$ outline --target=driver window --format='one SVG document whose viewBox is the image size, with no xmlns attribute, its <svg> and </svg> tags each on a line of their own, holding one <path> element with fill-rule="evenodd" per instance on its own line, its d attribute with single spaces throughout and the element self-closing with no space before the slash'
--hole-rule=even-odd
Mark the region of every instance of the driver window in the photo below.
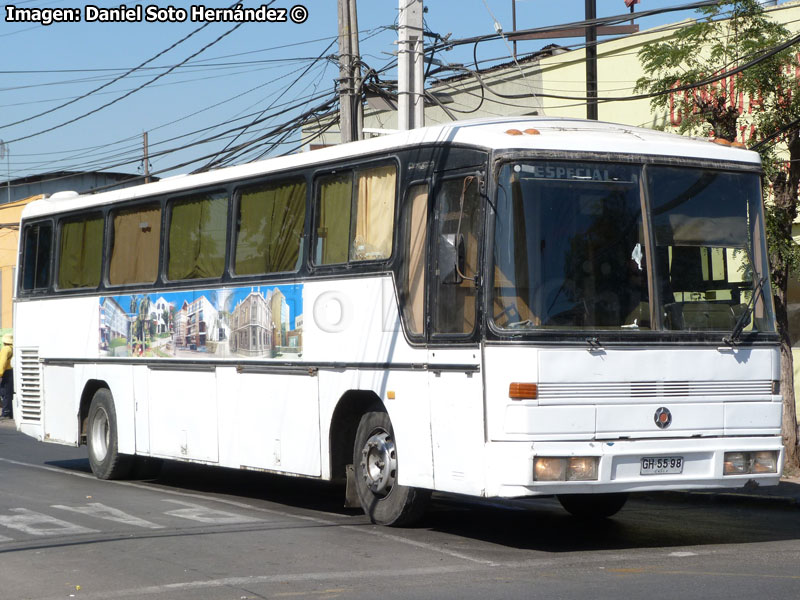
<svg viewBox="0 0 800 600">
<path fill-rule="evenodd" d="M 437 261 L 434 275 L 433 322 L 433 332 L 440 334 L 470 334 L 474 331 L 476 322 L 476 288 L 475 279 L 478 267 L 480 214 L 479 180 L 475 175 L 443 181 L 436 199 L 436 229 Z"/>
</svg>

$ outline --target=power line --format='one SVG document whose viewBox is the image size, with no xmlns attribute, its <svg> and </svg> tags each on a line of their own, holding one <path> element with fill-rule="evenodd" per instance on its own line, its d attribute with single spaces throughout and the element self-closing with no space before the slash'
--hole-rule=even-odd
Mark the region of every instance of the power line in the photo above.
<svg viewBox="0 0 800 600">
<path fill-rule="evenodd" d="M 119 97 L 91 111 L 62 123 L 38 132 L 10 140 L 6 143 L 10 143 L 32 138 L 65 126 L 75 122 L 100 111 L 128 97 L 154 82 L 169 74 L 180 65 L 176 65 L 165 72 L 158 75 L 149 81 Z M 189 57 L 184 62 L 190 60 L 214 45 L 236 30 L 244 24 L 244 22 L 240 22 L 208 44 L 207 44 Z M 268 6 L 276 0 L 272 0 Z"/>
<path fill-rule="evenodd" d="M 188 34 L 183 38 L 172 44 L 171 46 L 145 61 L 138 66 L 130 69 L 121 75 L 106 83 L 101 86 L 65 103 L 32 116 L 9 123 L 0 126 L 0 128 L 9 127 L 32 120 L 59 110 L 91 95 L 109 86 L 125 77 L 135 71 L 143 67 L 154 60 L 178 46 L 212 23 L 209 21 Z M 27 138 L 18 138 L 18 140 Z"/>
</svg>

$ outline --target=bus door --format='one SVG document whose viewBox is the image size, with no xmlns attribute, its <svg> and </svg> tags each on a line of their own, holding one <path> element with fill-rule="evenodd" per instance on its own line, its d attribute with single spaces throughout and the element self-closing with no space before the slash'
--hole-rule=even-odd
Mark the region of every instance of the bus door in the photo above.
<svg viewBox="0 0 800 600">
<path fill-rule="evenodd" d="M 482 213 L 480 181 L 475 172 L 442 178 L 436 187 L 431 241 L 428 307 L 429 342 L 428 361 L 435 489 L 464 493 L 479 493 L 484 487 L 483 449 L 485 438 L 478 318 L 478 282 Z"/>
</svg>

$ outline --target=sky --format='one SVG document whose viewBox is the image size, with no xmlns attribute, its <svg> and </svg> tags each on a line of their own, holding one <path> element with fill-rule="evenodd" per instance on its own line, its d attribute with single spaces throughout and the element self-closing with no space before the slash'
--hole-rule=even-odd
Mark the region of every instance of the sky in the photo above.
<svg viewBox="0 0 800 600">
<path fill-rule="evenodd" d="M 150 172 L 162 176 L 187 172 L 210 164 L 237 164 L 261 157 L 299 150 L 303 141 L 295 131 L 277 146 L 263 144 L 230 154 L 225 150 L 267 136 L 270 130 L 332 97 L 338 75 L 336 62 L 337 0 L 274 0 L 270 7 L 287 9 L 287 21 L 270 23 L 192 22 L 188 14 L 185 21 L 146 22 L 146 15 L 166 16 L 168 6 L 189 10 L 191 3 L 126 3 L 127 8 L 142 6 L 142 20 L 124 23 L 86 22 L 87 4 L 71 0 L 21 0 L 10 4 L 18 9 L 76 9 L 81 22 L 52 23 L 9 22 L 9 3 L 4 4 L 0 35 L 0 135 L 5 152 L 0 161 L 0 181 L 63 170 L 100 170 L 138 174 L 143 172 L 143 134 L 147 132 Z M 495 33 L 497 22 L 504 32 L 512 31 L 512 0 L 428 0 L 424 21 L 429 31 L 455 39 Z M 379 72 L 381 79 L 396 79 L 396 72 L 390 68 L 395 48 L 398 0 L 360 0 L 357 9 L 363 63 Z M 585 0 L 515 0 L 518 30 L 583 20 Z M 502 40 L 479 45 L 479 60 L 510 61 L 511 45 Z M 682 11 L 641 19 L 642 30 L 690 17 L 695 13 Z M 597 0 L 597 17 L 628 13 L 624 0 Z M 436 55 L 449 63 L 472 64 L 472 45 Z M 518 54 L 532 52 L 552 43 L 567 44 L 578 40 L 541 40 L 518 43 Z M 687 0 L 641 0 L 636 11 L 685 5 Z M 100 2 L 91 7 L 120 8 L 120 2 Z M 263 0 L 245 1 L 243 7 L 260 7 Z M 306 16 L 302 23 L 291 22 L 290 15 Z M 230 7 L 230 3 L 201 5 L 207 8 Z"/>
</svg>

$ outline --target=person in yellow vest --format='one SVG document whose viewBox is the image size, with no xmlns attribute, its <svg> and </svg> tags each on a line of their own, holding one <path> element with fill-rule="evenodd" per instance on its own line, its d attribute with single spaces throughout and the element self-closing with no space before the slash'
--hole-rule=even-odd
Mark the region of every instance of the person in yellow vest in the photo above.
<svg viewBox="0 0 800 600">
<path fill-rule="evenodd" d="M 0 399 L 2 402 L 2 411 L 0 418 L 5 419 L 13 418 L 13 409 L 12 405 L 13 395 L 13 371 L 11 363 L 11 359 L 13 355 L 13 334 L 6 334 L 2 339 L 2 349 L 0 349 L 0 367 L 2 374 L 0 378 Z"/>
</svg>

